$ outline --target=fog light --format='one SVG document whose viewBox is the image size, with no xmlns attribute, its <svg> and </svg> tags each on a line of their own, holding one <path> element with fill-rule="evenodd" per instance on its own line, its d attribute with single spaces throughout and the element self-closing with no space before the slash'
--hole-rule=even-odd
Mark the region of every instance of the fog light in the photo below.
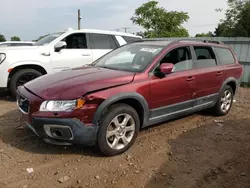
<svg viewBox="0 0 250 188">
<path fill-rule="evenodd" d="M 74 136 L 70 127 L 69 126 L 55 125 L 44 125 L 44 129 L 46 134 L 50 137 L 55 139 L 64 140 L 73 140 L 74 138 Z"/>
</svg>

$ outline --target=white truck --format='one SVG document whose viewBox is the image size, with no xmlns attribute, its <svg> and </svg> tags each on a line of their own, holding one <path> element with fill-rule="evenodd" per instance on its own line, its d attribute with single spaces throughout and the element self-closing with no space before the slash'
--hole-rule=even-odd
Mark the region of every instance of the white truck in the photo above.
<svg viewBox="0 0 250 188">
<path fill-rule="evenodd" d="M 141 37 L 132 34 L 117 32 L 100 30 L 85 29 L 81 30 L 71 30 L 64 32 L 53 33 L 40 40 L 31 46 L 19 47 L 12 48 L 10 47 L 0 48 L 0 89 L 4 89 L 8 88 L 15 97 L 17 87 L 26 83 L 31 80 L 43 75 L 72 68 L 80 67 L 86 64 L 89 64 L 112 50 L 124 45 L 141 39 Z"/>
</svg>

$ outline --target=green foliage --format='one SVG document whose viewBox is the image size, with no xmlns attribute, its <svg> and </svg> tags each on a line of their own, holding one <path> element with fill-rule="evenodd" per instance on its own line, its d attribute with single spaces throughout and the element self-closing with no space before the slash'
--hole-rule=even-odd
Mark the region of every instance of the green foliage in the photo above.
<svg viewBox="0 0 250 188">
<path fill-rule="evenodd" d="M 0 34 L 0 42 L 5 42 L 6 40 L 4 35 Z"/>
<path fill-rule="evenodd" d="M 216 29 L 215 34 L 216 36 L 233 37 L 250 37 L 250 1 L 248 0 L 228 0 L 228 3 L 229 7 L 226 11 L 226 17 L 223 21 L 222 19 L 221 22 Z"/>
<path fill-rule="evenodd" d="M 16 36 L 12 36 L 14 37 L 11 37 L 11 41 L 20 41 L 20 38 Z"/>
<path fill-rule="evenodd" d="M 196 34 L 195 38 L 196 37 L 213 37 L 213 33 L 211 32 L 207 32 L 209 33 L 200 33 Z"/>
<path fill-rule="evenodd" d="M 163 7 L 158 7 L 158 2 L 156 1 L 149 1 L 140 7 L 135 10 L 134 16 L 130 19 L 134 22 L 133 23 L 138 25 L 146 29 L 145 36 L 150 38 L 157 37 L 187 37 L 189 36 L 188 32 L 184 27 L 183 29 L 182 24 L 188 20 L 189 18 L 188 14 L 186 12 L 170 11 L 165 10 Z"/>
</svg>

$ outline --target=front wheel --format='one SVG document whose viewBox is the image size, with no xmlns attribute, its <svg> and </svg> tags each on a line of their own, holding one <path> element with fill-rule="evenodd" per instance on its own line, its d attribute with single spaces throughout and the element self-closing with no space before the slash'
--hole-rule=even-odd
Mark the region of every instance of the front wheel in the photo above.
<svg viewBox="0 0 250 188">
<path fill-rule="evenodd" d="M 34 79 L 43 75 L 42 73 L 36 70 L 32 69 L 22 69 L 24 70 L 20 70 L 15 73 L 14 74 L 11 78 L 9 87 L 11 92 L 14 97 L 16 97 L 17 91 L 16 91 L 18 87 L 23 85 L 28 82 Z"/>
<path fill-rule="evenodd" d="M 116 104 L 118 105 L 111 106 L 101 121 L 101 124 L 98 133 L 98 137 L 97 139 L 99 148 L 102 153 L 107 156 L 112 156 L 120 154 L 124 152 L 130 148 L 134 142 L 136 138 L 139 131 L 140 123 L 140 121 L 137 113 L 134 108 L 128 105 L 124 104 Z"/>
</svg>

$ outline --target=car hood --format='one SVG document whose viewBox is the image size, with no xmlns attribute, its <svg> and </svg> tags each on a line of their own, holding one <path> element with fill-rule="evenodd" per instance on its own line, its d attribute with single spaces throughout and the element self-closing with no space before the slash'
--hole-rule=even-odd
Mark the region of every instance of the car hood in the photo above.
<svg viewBox="0 0 250 188">
<path fill-rule="evenodd" d="M 33 93 L 45 100 L 66 100 L 79 98 L 87 93 L 112 87 L 120 85 L 127 84 L 133 81 L 135 73 L 127 72 L 95 67 L 86 67 L 78 69 L 69 70 L 43 76 L 36 79 L 25 84 L 24 87 Z"/>
</svg>

